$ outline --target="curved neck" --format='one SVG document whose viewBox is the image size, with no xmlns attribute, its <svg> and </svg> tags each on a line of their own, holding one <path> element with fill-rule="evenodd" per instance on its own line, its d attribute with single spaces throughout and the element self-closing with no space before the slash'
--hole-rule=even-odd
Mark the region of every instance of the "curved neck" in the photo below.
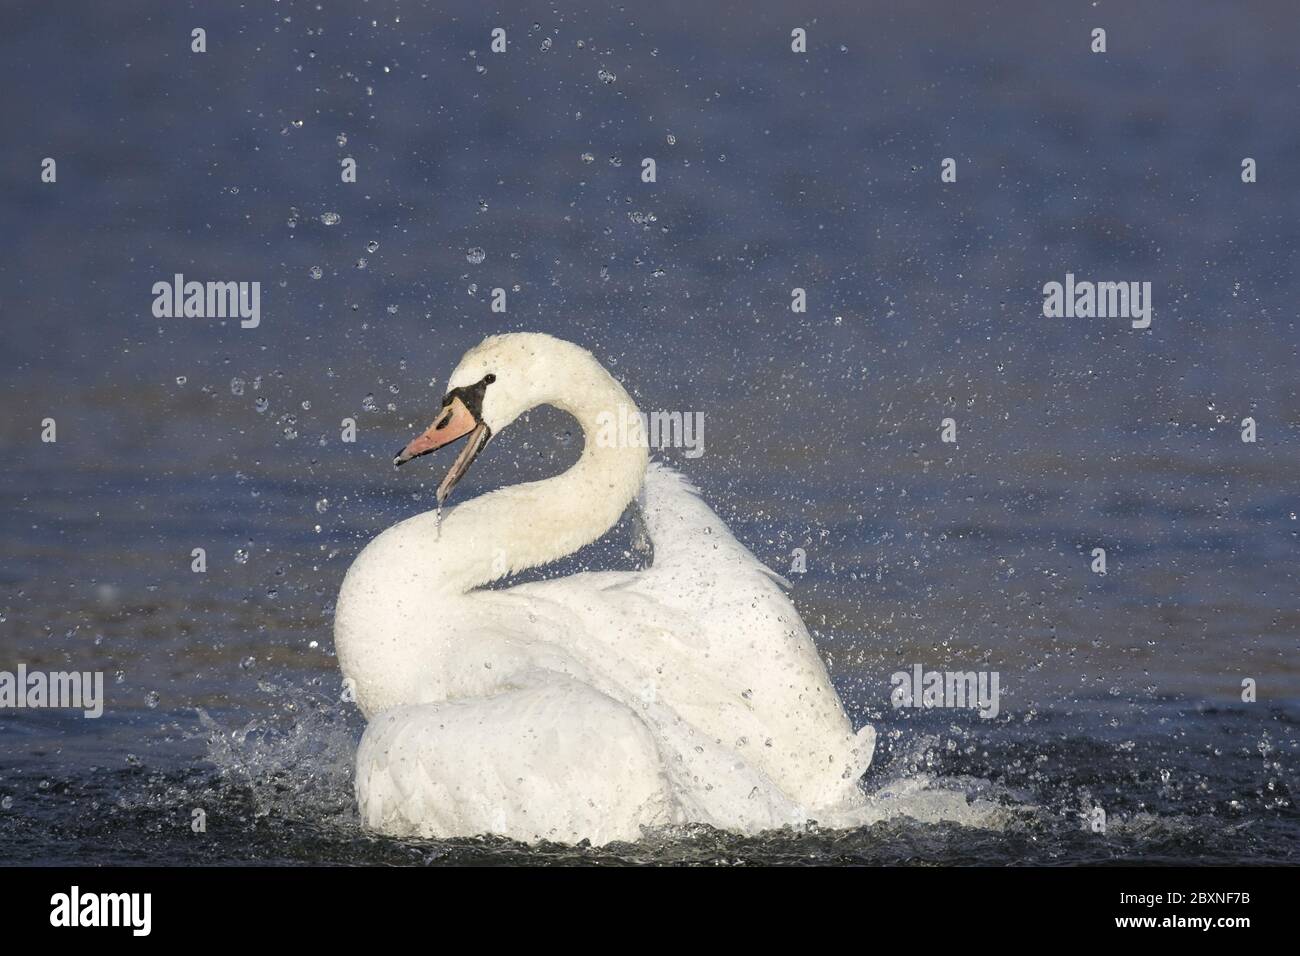
<svg viewBox="0 0 1300 956">
<path fill-rule="evenodd" d="M 548 479 L 501 488 L 451 508 L 439 518 L 434 510 L 410 520 L 420 526 L 420 536 L 432 559 L 424 570 L 433 577 L 429 584 L 442 592 L 463 593 L 508 575 L 557 560 L 598 539 L 616 523 L 641 486 L 649 453 L 637 408 L 622 386 L 593 361 L 594 371 L 567 382 L 568 390 L 544 402 L 575 416 L 584 434 L 584 449 L 578 461 L 562 474 Z"/>
</svg>

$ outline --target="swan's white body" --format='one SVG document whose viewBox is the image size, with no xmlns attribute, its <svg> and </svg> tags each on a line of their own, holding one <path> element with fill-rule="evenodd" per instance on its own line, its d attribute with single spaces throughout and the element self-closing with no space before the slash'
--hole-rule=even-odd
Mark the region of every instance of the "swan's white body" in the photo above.
<svg viewBox="0 0 1300 956">
<path fill-rule="evenodd" d="M 875 733 L 867 727 L 855 735 L 805 628 L 775 576 L 741 545 L 680 476 L 648 461 L 644 444 L 598 442 L 603 416 L 634 408 L 625 390 L 584 350 L 548 336 L 517 334 L 490 338 L 464 358 L 448 386 L 468 385 L 491 371 L 500 381 L 488 387 L 482 415 L 495 433 L 528 407 L 551 403 L 575 416 L 587 440 L 580 461 L 556 478 L 499 489 L 446 511 L 415 516 L 383 532 L 361 552 L 346 576 L 336 608 L 337 657 L 369 722 L 357 754 L 357 795 L 364 824 L 389 834 L 433 837 L 493 833 L 525 841 L 635 840 L 645 827 L 698 822 L 749 833 L 815 819 L 828 825 L 855 817 L 864 801 L 858 782 L 872 755 Z M 654 551 L 653 565 L 639 572 L 595 572 L 497 590 L 479 588 L 512 572 L 553 561 L 596 539 L 613 526 L 637 493 Z"/>
</svg>

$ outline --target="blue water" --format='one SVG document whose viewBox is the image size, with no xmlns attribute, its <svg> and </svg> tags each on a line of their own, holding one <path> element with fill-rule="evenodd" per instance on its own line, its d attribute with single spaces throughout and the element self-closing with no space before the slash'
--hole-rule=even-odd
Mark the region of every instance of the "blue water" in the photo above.
<svg viewBox="0 0 1300 956">
<path fill-rule="evenodd" d="M 1300 454 L 1296 258 L 1300 205 L 1291 170 L 1300 146 L 1297 28 L 1292 4 L 919 4 L 580 6 L 282 2 L 229 8 L 185 3 L 6 5 L 1 29 L 0 306 L 6 321 L 0 448 L 0 666 L 104 671 L 109 689 L 105 718 L 0 710 L 0 859 L 17 862 L 423 862 L 614 859 L 707 862 L 1259 862 L 1295 860 L 1300 618 L 1296 587 Z M 884 791 L 917 776 L 1021 814 L 999 828 L 889 820 L 850 834 L 790 833 L 751 840 L 694 831 L 611 851 L 530 850 L 492 841 L 410 844 L 364 835 L 352 814 L 348 763 L 361 718 L 340 696 L 331 638 L 332 601 L 352 555 L 377 531 L 431 504 L 439 468 L 390 469 L 391 451 L 428 423 L 455 360 L 484 335 L 505 330 L 547 331 L 589 346 L 645 408 L 704 413 L 704 454 L 666 450 L 755 554 L 784 573 L 854 718 L 888 730 L 866 786 Z M 554 473 L 578 454 L 571 421 L 542 409 L 493 442 L 457 494 Z M 912 666 L 1000 672 L 1002 715 L 892 710 L 889 675 Z M 1069 273 L 1081 279 L 1151 281 L 1155 316 L 1145 332 L 1120 319 L 1044 319 L 1042 286 Z M 151 286 L 180 272 L 193 279 L 261 282 L 261 324 L 153 317 Z M 624 528 L 565 568 L 619 561 Z M 1081 813 L 1106 808 L 1108 832 L 1092 833 Z M 201 841 L 188 826 L 196 806 L 213 822 Z M 1088 52 L 1092 27 L 1108 29 L 1108 53 Z M 808 54 L 789 52 L 792 28 L 808 30 Z M 508 54 L 488 50 L 494 26 L 508 30 Z M 208 53 L 188 51 L 193 27 L 207 29 Z M 43 157 L 58 160 L 58 183 L 39 182 Z M 358 183 L 340 182 L 341 158 L 357 159 Z M 1092 548 L 1107 549 L 1107 575 L 1089 571 Z M 358 420 L 357 443 L 338 441 L 342 418 Z M 1258 161 L 1258 183 L 1240 182 L 1244 156 Z M 957 159 L 957 182 L 939 182 L 942 158 Z M 807 289 L 808 312 L 790 311 L 793 287 Z M 658 182 L 640 182 L 642 158 L 656 159 Z M 39 441 L 44 418 L 57 420 L 58 443 Z M 1240 441 L 1242 418 L 1257 420 L 1258 442 Z M 189 570 L 195 547 L 207 551 L 207 573 Z M 508 312 L 489 310 L 496 287 L 507 290 Z M 959 441 L 938 440 L 950 416 Z"/>
</svg>

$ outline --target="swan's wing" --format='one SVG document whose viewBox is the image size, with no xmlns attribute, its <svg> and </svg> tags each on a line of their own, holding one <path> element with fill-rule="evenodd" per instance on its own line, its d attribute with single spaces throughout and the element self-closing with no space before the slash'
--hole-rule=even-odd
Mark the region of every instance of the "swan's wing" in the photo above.
<svg viewBox="0 0 1300 956">
<path fill-rule="evenodd" d="M 758 575 L 786 588 L 791 586 L 786 579 L 763 564 L 733 536 L 725 524 L 700 496 L 698 490 L 684 476 L 660 462 L 651 462 L 648 466 L 639 502 L 644 523 L 653 546 L 654 560 L 650 570 L 662 574 L 701 573 L 714 582 L 720 577 L 750 576 Z"/>
<path fill-rule="evenodd" d="M 642 497 L 644 519 L 654 547 L 654 561 L 638 587 L 692 613 L 705 639 L 703 649 L 734 686 L 744 685 L 743 698 L 773 731 L 771 747 L 765 740 L 764 753 L 780 747 L 781 753 L 763 761 L 795 798 L 824 812 L 830 806 L 853 806 L 861 800 L 856 783 L 870 764 L 875 744 L 874 729 L 865 726 L 855 735 L 808 631 L 785 591 L 790 583 L 763 564 L 735 537 L 687 479 L 662 463 L 652 462 L 647 470 Z"/>
<path fill-rule="evenodd" d="M 857 799 L 856 781 L 870 764 L 875 736 L 869 727 L 855 736 L 806 628 L 775 575 L 740 543 L 685 478 L 663 465 L 650 464 L 640 505 L 654 552 L 653 565 L 641 572 L 590 573 L 509 589 L 537 609 L 545 602 L 556 611 L 551 633 L 631 695 L 649 693 L 709 739 L 721 741 L 765 772 L 796 802 L 808 808 L 824 808 Z"/>
</svg>

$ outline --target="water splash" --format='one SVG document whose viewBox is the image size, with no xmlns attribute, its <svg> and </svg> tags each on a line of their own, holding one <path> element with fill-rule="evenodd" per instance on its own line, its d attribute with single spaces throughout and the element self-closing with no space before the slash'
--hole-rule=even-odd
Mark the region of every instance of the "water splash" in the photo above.
<svg viewBox="0 0 1300 956">
<path fill-rule="evenodd" d="M 201 732 L 194 735 L 206 740 L 206 760 L 215 766 L 222 781 L 246 792 L 257 818 L 273 815 L 345 822 L 355 820 L 352 779 L 358 731 L 348 723 L 355 709 L 293 685 L 262 682 L 258 688 L 275 700 L 275 711 L 232 729 L 224 727 L 205 710 L 197 710 Z"/>
</svg>

